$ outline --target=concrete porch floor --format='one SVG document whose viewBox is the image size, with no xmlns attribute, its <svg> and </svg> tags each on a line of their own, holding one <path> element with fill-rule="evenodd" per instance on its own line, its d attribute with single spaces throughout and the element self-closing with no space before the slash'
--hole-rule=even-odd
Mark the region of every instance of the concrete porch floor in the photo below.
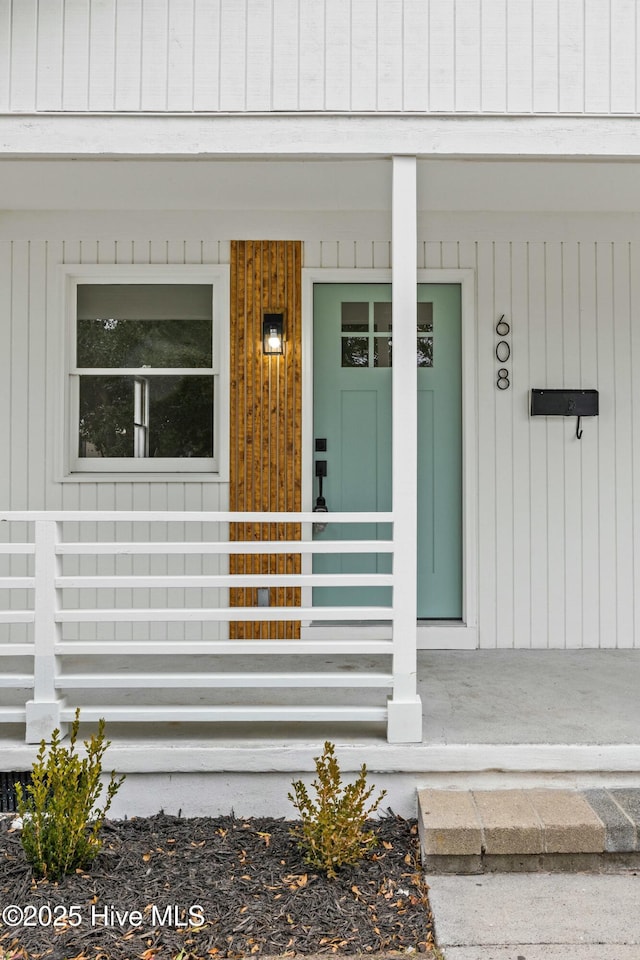
<svg viewBox="0 0 640 960">
<path fill-rule="evenodd" d="M 388 789 L 390 807 L 401 814 L 415 816 L 415 789 L 421 787 L 479 789 L 537 786 L 640 786 L 640 650 L 506 651 L 421 651 L 418 656 L 419 686 L 424 716 L 424 738 L 422 744 L 387 744 L 383 725 L 265 724 L 258 729 L 247 724 L 184 724 L 106 725 L 112 743 L 108 763 L 127 776 L 132 801 L 118 800 L 123 813 L 181 810 L 194 814 L 213 801 L 221 812 L 251 814 L 291 815 L 284 786 L 297 776 L 308 777 L 324 740 L 335 742 L 343 771 L 348 774 L 366 763 L 376 785 Z M 6 727 L 0 731 L 0 770 L 29 770 L 37 747 L 24 744 L 22 728 Z M 141 703 L 145 691 L 130 691 L 126 695 Z M 252 691 L 243 691 L 244 702 L 252 703 Z M 328 702 L 334 691 L 322 692 Z M 372 657 L 372 669 L 380 666 Z"/>
<path fill-rule="evenodd" d="M 440 651 L 419 652 L 419 690 L 423 703 L 425 741 L 434 744 L 470 743 L 485 744 L 640 744 L 640 650 L 477 650 L 456 652 Z"/>
</svg>

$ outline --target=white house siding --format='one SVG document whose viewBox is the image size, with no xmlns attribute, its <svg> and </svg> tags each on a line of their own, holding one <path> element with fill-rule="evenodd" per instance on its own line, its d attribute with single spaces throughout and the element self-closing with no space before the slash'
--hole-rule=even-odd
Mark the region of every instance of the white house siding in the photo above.
<svg viewBox="0 0 640 960">
<path fill-rule="evenodd" d="M 466 426 L 477 436 L 479 637 L 481 647 L 628 647 L 639 645 L 634 622 L 640 609 L 640 520 L 633 505 L 640 500 L 640 402 L 640 329 L 631 319 L 640 313 L 640 222 L 632 216 L 437 213 L 420 218 L 419 268 L 473 268 L 477 278 L 477 422 Z M 6 348 L 0 353 L 0 441 L 7 465 L 0 472 L 0 501 L 6 509 L 225 509 L 227 492 L 223 484 L 190 482 L 55 482 L 53 463 L 58 431 L 50 384 L 56 358 L 51 331 L 58 320 L 57 263 L 228 263 L 228 238 L 175 240 L 175 229 L 166 226 L 167 238 L 146 241 L 54 239 L 0 241 L 0 316 Z M 305 219 L 304 267 L 389 268 L 390 244 L 380 232 L 371 240 L 369 215 L 352 213 L 350 239 L 328 240 L 327 217 L 310 213 Z M 600 390 L 600 417 L 583 421 L 584 439 L 575 439 L 576 419 L 528 417 L 531 387 L 592 387 Z M 510 390 L 496 390 L 495 324 L 502 313 L 511 324 Z M 13 231 L 43 237 L 60 233 L 52 215 L 24 217 L 13 214 Z M 98 636 L 138 636 L 143 626 L 99 625 Z M 180 637 L 180 626 L 152 625 L 152 637 Z M 140 557 L 117 569 L 146 572 Z M 291 214 L 271 214 L 280 234 Z M 188 625 L 189 636 L 198 639 L 202 627 Z M 149 572 L 174 572 L 157 567 L 152 559 Z M 114 572 L 105 557 L 100 572 Z M 192 572 L 213 572 L 206 562 Z M 95 214 L 95 233 L 100 235 L 100 213 Z M 301 228 L 297 214 L 288 226 Z"/>
<path fill-rule="evenodd" d="M 640 330 L 630 321 L 640 310 L 640 237 L 638 220 L 612 226 L 613 219 L 521 216 L 516 217 L 450 218 L 442 231 L 461 240 L 424 243 L 421 253 L 425 267 L 474 267 L 477 277 L 478 421 L 478 534 L 479 630 L 481 647 L 629 647 L 640 644 L 634 633 L 640 595 L 636 567 L 640 542 L 634 506 L 639 494 L 640 426 L 636 415 L 640 378 L 637 370 Z M 576 440 L 576 418 L 529 418 L 530 387 L 592 387 L 600 390 L 600 417 L 583 421 L 584 438 Z M 511 389 L 496 390 L 495 323 L 503 313 L 512 326 Z M 436 232 L 445 219 L 436 217 L 429 233 Z"/>
<path fill-rule="evenodd" d="M 640 100 L 640 19 L 636 0 L 241 0 L 0 0 L 0 111 L 233 111 L 403 111 L 457 113 L 616 114 L 637 112 Z"/>
<path fill-rule="evenodd" d="M 422 229 L 418 252 L 418 268 L 473 268 L 477 278 L 477 345 L 478 423 L 466 427 L 477 432 L 478 466 L 478 517 L 479 645 L 484 648 L 584 648 L 640 646 L 634 622 L 640 613 L 640 582 L 635 574 L 640 558 L 640 522 L 633 507 L 640 494 L 640 422 L 633 409 L 640 409 L 640 375 L 635 358 L 640 357 L 640 330 L 630 320 L 640 312 L 640 222 L 635 218 L 522 214 L 508 215 L 425 214 Z M 600 393 L 600 416 L 583 422 L 583 439 L 576 440 L 576 418 L 529 418 L 531 387 L 596 388 Z M 384 241 L 306 241 L 304 245 L 305 267 L 390 267 L 390 245 Z M 498 391 L 495 324 L 503 313 L 511 325 L 510 390 Z"/>
<path fill-rule="evenodd" d="M 0 242 L 0 324 L 4 348 L 0 353 L 0 400 L 3 412 L 0 422 L 0 441 L 4 455 L 4 466 L 0 473 L 0 501 L 7 510 L 35 509 L 70 510 L 225 510 L 228 505 L 228 485 L 214 482 L 85 482 L 57 482 L 55 447 L 61 436 L 55 375 L 61 327 L 58 264 L 225 263 L 229 258 L 229 244 L 216 241 L 185 241 L 5 240 Z M 66 558 L 64 571 L 70 574 L 86 573 L 193 574 L 219 572 L 217 557 L 138 557 L 100 557 L 96 562 L 83 557 L 81 570 L 75 557 Z M 217 630 L 216 624 L 104 624 L 82 626 L 83 638 L 117 639 L 199 639 Z M 136 590 L 135 605 L 185 604 L 185 591 L 168 590 L 163 597 Z M 123 523 L 117 533 L 124 539 L 149 536 L 160 539 L 166 536 L 166 525 L 157 524 L 155 531 Z M 70 605 L 95 605 L 95 592 L 67 592 Z M 199 525 L 185 524 L 182 532 L 172 525 L 171 538 L 200 539 Z M 85 534 L 92 539 L 108 538 L 115 531 L 86 524 Z M 27 575 L 30 559 L 14 558 L 10 573 Z M 101 590 L 100 599 L 108 606 L 116 602 L 113 591 Z M 31 627 L 12 625 L 12 637 L 18 639 Z M 13 608 L 24 608 L 26 598 L 13 593 Z M 131 606 L 131 595 L 122 593 L 119 604 Z M 204 591 L 186 591 L 197 602 Z M 71 624 L 66 635 L 73 639 L 76 627 Z M 210 590 L 208 596 L 215 605 L 217 592 Z M 7 604 L 6 591 L 1 591 L 0 603 Z M 64 534 L 73 540 L 72 523 Z M 6 526 L 0 537 L 8 538 Z M 14 528 L 14 539 L 20 538 Z"/>
</svg>

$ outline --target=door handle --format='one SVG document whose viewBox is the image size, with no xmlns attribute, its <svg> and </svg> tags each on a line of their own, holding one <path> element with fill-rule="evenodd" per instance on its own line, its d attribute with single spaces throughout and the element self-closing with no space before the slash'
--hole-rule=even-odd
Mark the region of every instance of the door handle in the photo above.
<svg viewBox="0 0 640 960">
<path fill-rule="evenodd" d="M 315 460 L 315 475 L 319 481 L 319 490 L 313 510 L 314 513 L 327 513 L 328 509 L 323 494 L 323 478 L 327 476 L 327 460 Z M 313 528 L 314 533 L 318 534 L 323 533 L 327 526 L 327 523 L 315 522 Z"/>
</svg>

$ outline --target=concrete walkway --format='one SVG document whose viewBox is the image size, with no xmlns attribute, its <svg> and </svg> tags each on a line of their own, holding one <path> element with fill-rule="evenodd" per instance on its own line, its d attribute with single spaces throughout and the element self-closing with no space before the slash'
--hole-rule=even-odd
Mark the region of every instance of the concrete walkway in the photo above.
<svg viewBox="0 0 640 960">
<path fill-rule="evenodd" d="M 427 876 L 437 941 L 445 960 L 640 960 L 640 876 L 632 870 L 613 875 L 569 874 L 489 874 L 477 876 Z"/>
<path fill-rule="evenodd" d="M 539 789 L 492 791 L 421 791 L 419 795 L 422 853 L 438 944 L 447 960 L 640 960 L 640 790 L 596 789 L 581 791 Z"/>
</svg>

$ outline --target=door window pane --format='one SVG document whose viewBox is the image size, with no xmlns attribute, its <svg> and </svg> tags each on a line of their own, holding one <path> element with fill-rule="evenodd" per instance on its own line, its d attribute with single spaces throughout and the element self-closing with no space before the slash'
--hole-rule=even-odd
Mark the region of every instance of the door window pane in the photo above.
<svg viewBox="0 0 640 960">
<path fill-rule="evenodd" d="M 371 316 L 368 303 L 343 302 L 341 306 L 342 310 L 342 341 L 341 346 L 342 358 L 341 367 L 371 367 L 387 368 L 392 366 L 392 304 L 388 302 L 373 302 L 373 311 Z M 433 302 L 417 303 L 417 367 L 422 368 L 433 366 Z M 369 337 L 345 336 L 345 332 L 369 332 Z"/>
<path fill-rule="evenodd" d="M 341 367 L 368 367 L 369 363 L 369 337 L 342 337 L 341 344 L 342 355 L 341 362 Z"/>
<path fill-rule="evenodd" d="M 433 337 L 417 337 L 417 367 L 433 367 Z"/>
<path fill-rule="evenodd" d="M 392 304 L 389 302 L 374 302 L 374 331 L 381 332 L 391 331 L 392 327 Z"/>
<path fill-rule="evenodd" d="M 419 333 L 429 333 L 433 332 L 433 303 L 429 302 L 417 303 L 417 329 Z"/>
<path fill-rule="evenodd" d="M 367 332 L 369 327 L 369 302 L 343 302 L 341 305 L 341 328 L 343 332 Z"/>
<path fill-rule="evenodd" d="M 374 367 L 392 367 L 392 340 L 390 337 L 376 336 L 374 339 Z"/>
</svg>

